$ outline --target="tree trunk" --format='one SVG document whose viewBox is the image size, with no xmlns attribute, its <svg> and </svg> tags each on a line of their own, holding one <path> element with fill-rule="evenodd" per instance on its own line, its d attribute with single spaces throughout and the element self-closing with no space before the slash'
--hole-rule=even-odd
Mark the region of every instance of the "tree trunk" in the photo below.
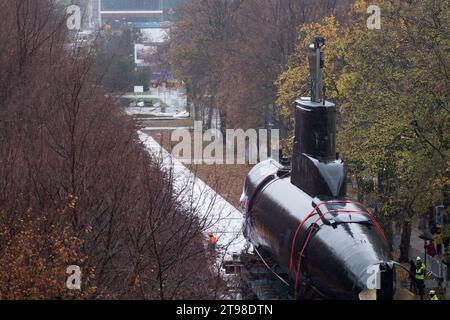
<svg viewBox="0 0 450 320">
<path fill-rule="evenodd" d="M 400 262 L 408 262 L 409 260 L 409 252 L 411 233 L 412 224 L 411 223 L 411 219 L 407 218 L 403 221 L 402 228 L 402 230 L 400 248 Z"/>
<path fill-rule="evenodd" d="M 226 124 L 227 118 L 227 113 L 225 109 L 225 106 L 221 106 L 223 107 L 219 109 L 220 123 L 220 130 L 222 134 L 223 139 L 223 143 L 226 144 L 226 134 L 227 122 Z"/>
</svg>

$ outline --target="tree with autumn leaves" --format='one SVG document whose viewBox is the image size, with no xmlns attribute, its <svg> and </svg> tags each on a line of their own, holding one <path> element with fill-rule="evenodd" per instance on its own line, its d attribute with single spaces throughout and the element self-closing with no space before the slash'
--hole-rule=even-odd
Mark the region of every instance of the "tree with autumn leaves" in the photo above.
<svg viewBox="0 0 450 320">
<path fill-rule="evenodd" d="M 401 225 L 401 260 L 407 261 L 412 222 L 415 217 L 426 214 L 430 207 L 448 197 L 449 125 L 449 113 L 448 104 L 450 92 L 449 80 L 450 46 L 449 30 L 450 24 L 449 2 L 430 0 L 413 2 L 396 0 L 380 1 L 382 17 L 381 30 L 369 30 L 366 26 L 368 1 L 355 1 L 346 23 L 338 23 L 333 15 L 318 23 L 301 26 L 299 32 L 301 40 L 288 68 L 278 79 L 279 86 L 278 105 L 287 122 L 292 125 L 293 102 L 296 97 L 308 94 L 308 74 L 305 48 L 314 36 L 319 35 L 327 38 L 325 81 L 327 96 L 340 105 L 338 144 L 343 157 L 350 164 L 359 183 L 361 195 L 375 194 L 373 206 L 389 234 L 392 221 Z M 364 183 L 368 178 L 375 178 L 376 184 Z M 284 146 L 289 149 L 290 143 L 289 136 Z"/>
<path fill-rule="evenodd" d="M 211 118 L 215 109 L 220 115 L 220 127 L 223 131 L 227 128 L 264 128 L 271 123 L 278 126 L 278 111 L 275 107 L 277 88 L 275 81 L 284 68 L 294 50 L 299 25 L 316 21 L 334 12 L 340 17 L 348 8 L 350 0 L 337 2 L 333 0 L 320 0 L 312 2 L 307 0 L 188 0 L 177 11 L 178 19 L 171 31 L 169 58 L 175 76 L 186 84 L 195 114 L 202 115 L 206 128 L 211 128 Z"/>
<path fill-rule="evenodd" d="M 420 1 L 391 0 L 379 1 L 291 1 L 275 0 L 253 1 L 193 1 L 187 1 L 172 32 L 170 58 L 176 75 L 185 82 L 195 107 L 211 106 L 220 110 L 222 129 L 226 127 L 259 128 L 274 124 L 282 130 L 284 152 L 290 154 L 292 142 L 294 102 L 299 96 L 309 96 L 309 74 L 307 56 L 307 47 L 315 36 L 326 37 L 325 95 L 340 106 L 338 121 L 338 144 L 344 160 L 350 165 L 352 178 L 357 181 L 359 199 L 373 208 L 392 239 L 392 222 L 401 227 L 401 259 L 407 259 L 412 219 L 425 215 L 432 206 L 448 197 L 448 148 L 449 140 L 448 119 L 449 83 L 449 1 L 430 0 Z M 370 30 L 367 25 L 369 5 L 379 5 L 381 12 L 381 29 Z"/>
</svg>

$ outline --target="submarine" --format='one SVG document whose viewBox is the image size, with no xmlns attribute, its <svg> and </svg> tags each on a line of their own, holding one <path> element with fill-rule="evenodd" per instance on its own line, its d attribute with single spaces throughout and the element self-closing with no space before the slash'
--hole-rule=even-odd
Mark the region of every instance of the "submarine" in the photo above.
<svg viewBox="0 0 450 320">
<path fill-rule="evenodd" d="M 346 197 L 346 168 L 336 149 L 336 127 L 337 105 L 325 99 L 323 86 L 324 52 L 325 39 L 317 36 L 308 49 L 308 55 L 311 83 L 311 97 L 303 97 L 295 100 L 295 122 L 293 152 L 290 163 L 285 161 L 279 162 L 271 159 L 260 162 L 250 171 L 245 180 L 241 202 L 244 219 L 243 234 L 262 258 L 266 257 L 276 262 L 280 275 L 293 293 L 296 299 L 304 299 L 307 292 L 313 290 L 322 299 L 343 300 L 379 300 L 412 299 L 412 294 L 396 287 L 396 266 L 403 267 L 393 260 L 386 237 L 382 228 L 375 218 L 365 206 Z"/>
</svg>

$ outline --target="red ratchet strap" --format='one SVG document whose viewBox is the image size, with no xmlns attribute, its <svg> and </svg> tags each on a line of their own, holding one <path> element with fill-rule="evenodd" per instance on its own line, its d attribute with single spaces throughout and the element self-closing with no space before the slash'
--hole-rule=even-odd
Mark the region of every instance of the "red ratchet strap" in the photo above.
<svg viewBox="0 0 450 320">
<path fill-rule="evenodd" d="M 366 214 L 370 219 L 378 231 L 386 241 L 386 237 L 383 230 L 379 224 L 370 212 L 367 209 L 363 211 L 351 210 L 330 210 L 322 214 L 312 225 L 314 225 L 327 214 L 331 212 L 338 213 L 351 213 Z M 312 211 L 308 213 L 299 225 L 294 235 L 291 245 L 290 270 L 291 273 L 292 271 L 294 257 L 294 253 L 295 241 L 301 228 L 304 224 L 318 209 L 321 205 L 331 203 L 327 201 L 323 201 L 318 204 Z M 304 244 L 302 248 L 298 262 L 297 268 L 296 277 L 295 289 L 297 290 L 300 271 L 301 261 L 305 250 L 313 232 L 315 228 L 311 228 L 308 234 Z M 357 203 L 352 201 L 334 201 L 332 203 L 338 204 Z"/>
</svg>

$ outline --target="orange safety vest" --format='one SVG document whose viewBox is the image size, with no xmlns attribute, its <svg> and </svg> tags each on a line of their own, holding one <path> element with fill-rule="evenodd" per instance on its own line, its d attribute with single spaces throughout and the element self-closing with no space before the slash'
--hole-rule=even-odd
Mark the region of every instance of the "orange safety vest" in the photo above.
<svg viewBox="0 0 450 320">
<path fill-rule="evenodd" d="M 217 239 L 215 236 L 210 236 L 209 243 L 211 246 L 215 246 L 218 240 Z"/>
</svg>

